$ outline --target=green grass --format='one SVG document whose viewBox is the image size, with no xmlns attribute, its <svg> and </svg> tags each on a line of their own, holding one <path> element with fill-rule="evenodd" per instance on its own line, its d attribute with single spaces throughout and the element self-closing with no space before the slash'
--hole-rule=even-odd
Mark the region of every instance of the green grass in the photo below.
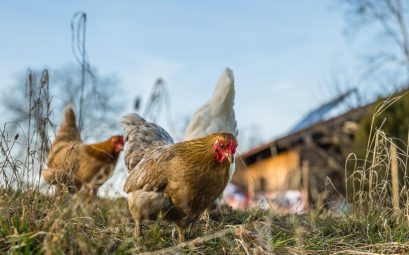
<svg viewBox="0 0 409 255">
<path fill-rule="evenodd" d="M 168 249 L 169 253 L 181 252 L 187 254 L 261 254 L 265 253 L 278 254 L 363 254 L 367 253 L 400 254 L 409 254 L 409 234 L 407 221 L 404 216 L 400 216 L 395 213 L 349 214 L 336 214 L 329 211 L 318 215 L 313 212 L 303 215 L 276 215 L 269 211 L 250 210 L 239 212 L 223 208 L 210 214 L 208 226 L 204 220 L 198 221 L 187 230 L 187 244 L 178 248 L 173 225 L 160 221 L 147 223 L 143 228 L 143 237 L 138 241 L 134 235 L 134 223 L 128 210 L 126 199 L 97 199 L 93 201 L 85 201 L 79 198 L 70 196 L 56 197 L 47 196 L 35 191 L 28 191 L 21 193 L 8 190 L 1 190 L 0 203 L 0 253 L 21 254 L 130 254 L 146 252 L 158 252 L 158 250 Z"/>
</svg>

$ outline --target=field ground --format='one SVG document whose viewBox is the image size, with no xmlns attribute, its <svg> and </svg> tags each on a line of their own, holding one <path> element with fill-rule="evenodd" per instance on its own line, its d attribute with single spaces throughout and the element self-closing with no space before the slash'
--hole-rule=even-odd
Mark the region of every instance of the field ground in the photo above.
<svg viewBox="0 0 409 255">
<path fill-rule="evenodd" d="M 208 221 L 200 220 L 187 230 L 187 243 L 178 244 L 173 226 L 159 221 L 146 224 L 143 229 L 143 238 L 137 240 L 134 236 L 134 223 L 128 211 L 126 199 L 121 198 L 113 200 L 107 199 L 85 200 L 75 196 L 50 197 L 39 193 L 34 190 L 21 193 L 2 189 L 0 195 L 0 254 L 109 254 L 164 253 L 173 254 L 177 253 L 188 254 L 409 254 L 409 234 L 407 217 L 396 211 L 365 213 L 338 214 L 328 211 L 318 214 L 313 212 L 303 215 L 275 215 L 269 211 L 248 210 L 243 212 L 233 211 L 226 208 L 211 213 Z"/>
</svg>

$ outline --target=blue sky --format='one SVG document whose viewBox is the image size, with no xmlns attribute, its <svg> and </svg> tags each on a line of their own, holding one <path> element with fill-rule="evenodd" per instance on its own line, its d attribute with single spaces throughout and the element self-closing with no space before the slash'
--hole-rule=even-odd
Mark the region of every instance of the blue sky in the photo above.
<svg viewBox="0 0 409 255">
<path fill-rule="evenodd" d="M 83 11 L 88 14 L 87 33 L 87 50 L 91 62 L 103 75 L 115 74 L 120 78 L 124 99 L 131 108 L 136 94 L 148 94 L 156 78 L 163 77 L 170 90 L 172 105 L 172 116 L 176 119 L 190 116 L 198 107 L 208 100 L 223 69 L 227 66 L 234 71 L 236 83 L 236 112 L 239 128 L 259 127 L 260 140 L 265 141 L 286 131 L 311 109 L 330 99 L 334 94 L 328 85 L 331 74 L 353 74 L 358 65 L 357 53 L 343 33 L 346 26 L 343 13 L 336 1 L 320 0 L 298 1 L 155 1 L 49 1 L 4 1 L 0 6 L 0 90 L 6 90 L 9 84 L 28 67 L 35 68 L 58 68 L 74 61 L 71 49 L 70 21 L 74 12 Z"/>
</svg>

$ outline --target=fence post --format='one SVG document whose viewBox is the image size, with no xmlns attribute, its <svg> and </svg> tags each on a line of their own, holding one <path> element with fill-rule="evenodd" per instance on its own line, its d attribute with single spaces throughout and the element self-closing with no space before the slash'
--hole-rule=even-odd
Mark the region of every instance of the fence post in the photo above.
<svg viewBox="0 0 409 255">
<path fill-rule="evenodd" d="M 306 204 L 305 205 L 305 209 L 308 209 L 309 205 L 309 162 L 305 160 L 302 163 L 302 174 L 303 178 L 302 179 L 303 191 L 305 199 Z"/>
<path fill-rule="evenodd" d="M 398 168 L 398 160 L 397 149 L 395 145 L 391 144 L 390 154 L 391 162 L 391 168 L 392 188 L 392 201 L 393 207 L 396 211 L 400 209 L 399 202 L 399 187 Z"/>
</svg>

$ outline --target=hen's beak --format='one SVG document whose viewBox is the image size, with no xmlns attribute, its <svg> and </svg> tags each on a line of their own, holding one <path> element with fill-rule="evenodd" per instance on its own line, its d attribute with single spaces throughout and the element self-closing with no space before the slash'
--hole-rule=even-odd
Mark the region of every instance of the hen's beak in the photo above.
<svg viewBox="0 0 409 255">
<path fill-rule="evenodd" d="M 233 157 L 231 153 L 226 153 L 225 155 L 231 165 L 233 162 Z"/>
<path fill-rule="evenodd" d="M 115 150 L 117 151 L 115 152 L 119 152 L 123 150 L 124 149 L 124 145 L 120 145 L 118 146 L 117 146 Z"/>
</svg>

